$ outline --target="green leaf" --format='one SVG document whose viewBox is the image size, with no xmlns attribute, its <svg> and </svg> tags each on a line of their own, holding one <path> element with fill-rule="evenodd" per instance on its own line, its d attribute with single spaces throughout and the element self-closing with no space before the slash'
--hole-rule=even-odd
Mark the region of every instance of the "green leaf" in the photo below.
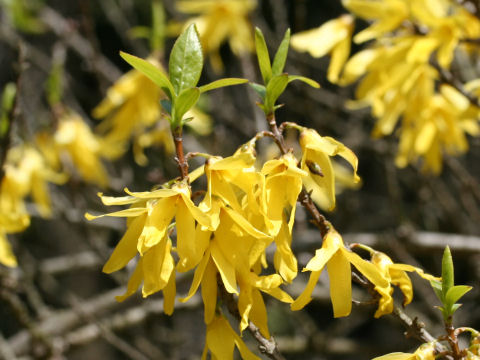
<svg viewBox="0 0 480 360">
<path fill-rule="evenodd" d="M 459 309 L 457 308 L 459 308 L 463 305 L 461 304 L 456 303 L 458 304 L 453 304 L 449 310 L 449 315 L 451 315 Z"/>
<path fill-rule="evenodd" d="M 447 293 L 445 297 L 445 306 L 448 308 L 452 307 L 457 301 L 469 291 L 473 288 L 470 286 L 462 285 L 458 285 L 450 288 Z"/>
<path fill-rule="evenodd" d="M 197 88 L 189 88 L 183 90 L 178 96 L 175 100 L 174 105 L 174 111 L 172 115 L 173 124 L 171 126 L 176 127 L 180 125 L 183 117 L 187 111 L 191 109 L 197 102 L 199 98 L 200 94 L 200 90 Z"/>
<path fill-rule="evenodd" d="M 443 303 L 444 303 L 444 300 L 442 290 L 442 282 L 437 280 L 431 280 L 430 283 L 433 289 L 439 300 Z"/>
<path fill-rule="evenodd" d="M 10 125 L 10 120 L 8 114 L 11 110 L 14 105 L 16 93 L 16 87 L 15 83 L 7 83 L 3 90 L 1 102 L 0 115 L 0 137 L 4 137 L 8 130 Z"/>
<path fill-rule="evenodd" d="M 260 69 L 265 86 L 269 82 L 272 76 L 272 71 L 270 59 L 267 46 L 262 31 L 257 27 L 255 30 L 255 41 L 256 51 Z"/>
<path fill-rule="evenodd" d="M 255 90 L 262 100 L 263 102 L 265 99 L 266 94 L 266 90 L 265 86 L 255 83 L 249 83 L 250 86 Z"/>
<path fill-rule="evenodd" d="M 248 80 L 247 79 L 237 78 L 226 78 L 218 80 L 217 80 L 205 85 L 199 87 L 200 93 L 202 93 L 219 88 L 224 87 L 240 84 L 242 84 L 248 82 Z"/>
<path fill-rule="evenodd" d="M 314 80 L 311 79 L 303 76 L 293 75 L 289 75 L 289 83 L 293 81 L 298 80 L 303 82 L 315 88 L 320 88 L 320 84 Z"/>
<path fill-rule="evenodd" d="M 145 60 L 135 56 L 129 54 L 124 52 L 120 52 L 120 56 L 126 61 L 134 68 L 142 73 L 146 76 L 162 89 L 171 100 L 174 93 L 174 89 L 171 82 L 161 69 L 157 68 L 156 66 Z"/>
<path fill-rule="evenodd" d="M 273 112 L 275 103 L 278 98 L 284 91 L 288 83 L 288 74 L 278 75 L 273 77 L 269 82 L 266 88 L 266 92 L 265 107 L 267 111 L 267 114 Z"/>
<path fill-rule="evenodd" d="M 160 99 L 160 103 L 163 109 L 171 116 L 172 112 L 172 104 L 170 100 L 166 99 L 162 99 L 161 101 Z"/>
<path fill-rule="evenodd" d="M 446 299 L 446 294 L 448 293 L 449 289 L 453 287 L 454 283 L 454 271 L 453 262 L 450 250 L 447 244 L 444 251 L 442 261 L 442 290 L 443 298 Z"/>
<path fill-rule="evenodd" d="M 174 45 L 169 60 L 169 73 L 170 79 L 176 94 L 179 94 L 182 90 L 195 87 L 199 80 L 203 66 L 203 57 L 201 45 L 198 33 L 194 23 L 192 24 L 179 36 Z"/>
<path fill-rule="evenodd" d="M 290 37 L 290 29 L 287 29 L 285 33 L 284 37 L 275 55 L 272 67 L 272 75 L 274 76 L 282 74 L 284 69 L 287 57 L 289 47 Z"/>
</svg>

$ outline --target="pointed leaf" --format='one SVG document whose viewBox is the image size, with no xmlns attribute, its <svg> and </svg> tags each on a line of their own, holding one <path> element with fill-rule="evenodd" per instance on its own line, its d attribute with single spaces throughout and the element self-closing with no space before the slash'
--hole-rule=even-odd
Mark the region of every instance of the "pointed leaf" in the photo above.
<svg viewBox="0 0 480 360">
<path fill-rule="evenodd" d="M 293 81 L 298 80 L 303 82 L 306 83 L 312 87 L 316 88 L 320 88 L 320 84 L 314 80 L 311 79 L 303 76 L 294 75 L 290 75 L 288 78 L 288 81 L 289 83 Z"/>
<path fill-rule="evenodd" d="M 187 88 L 191 88 L 196 86 L 199 80 L 203 66 L 203 57 L 201 45 L 197 30 L 194 24 L 192 24 L 179 36 L 174 45 L 169 60 L 169 73 L 170 79 L 176 94 Z"/>
<path fill-rule="evenodd" d="M 192 88 L 184 89 L 178 96 L 175 100 L 174 109 L 174 114 L 172 114 L 173 120 L 177 127 L 182 119 L 183 115 L 195 105 L 200 95 L 200 90 L 196 87 Z"/>
<path fill-rule="evenodd" d="M 453 262 L 450 250 L 447 244 L 445 248 L 442 260 L 442 291 L 444 300 L 448 291 L 454 284 L 454 271 Z"/>
<path fill-rule="evenodd" d="M 288 74 L 281 74 L 283 75 L 274 76 L 270 81 L 267 86 L 266 91 L 265 107 L 268 113 L 273 112 L 275 103 L 278 98 L 284 91 L 288 83 Z"/>
<path fill-rule="evenodd" d="M 258 60 L 261 73 L 265 84 L 268 84 L 272 75 L 272 71 L 270 59 L 267 46 L 262 32 L 259 28 L 255 28 L 255 43 L 257 55 Z"/>
<path fill-rule="evenodd" d="M 442 290 L 442 281 L 432 280 L 430 283 L 433 289 L 439 300 L 443 303 L 444 301 Z"/>
<path fill-rule="evenodd" d="M 247 79 L 237 78 L 225 78 L 223 79 L 217 80 L 205 85 L 199 87 L 200 93 L 202 93 L 219 88 L 224 87 L 240 84 L 247 83 L 248 81 Z"/>
<path fill-rule="evenodd" d="M 472 289 L 472 286 L 459 285 L 458 286 L 454 286 L 449 289 L 447 293 L 445 298 L 445 302 L 447 307 L 451 307 L 463 296 L 469 291 Z"/>
<path fill-rule="evenodd" d="M 449 310 L 449 314 L 451 315 L 456 311 L 463 305 L 458 303 L 457 304 L 453 304 Z"/>
<path fill-rule="evenodd" d="M 170 100 L 166 99 L 162 99 L 161 101 L 160 99 L 160 103 L 163 109 L 170 115 L 172 114 L 172 104 Z"/>
<path fill-rule="evenodd" d="M 250 86 L 255 90 L 262 100 L 263 102 L 265 99 L 266 94 L 266 90 L 265 86 L 255 83 L 249 83 Z"/>
<path fill-rule="evenodd" d="M 147 61 L 138 57 L 134 56 L 124 52 L 120 52 L 120 56 L 134 68 L 142 73 L 146 76 L 163 90 L 171 100 L 174 90 L 172 84 L 162 70 L 158 68 L 154 65 Z"/>
<path fill-rule="evenodd" d="M 284 69 L 288 53 L 289 46 L 290 40 L 290 29 L 288 29 L 285 33 L 284 37 L 275 55 L 272 67 L 272 75 L 274 76 L 282 74 Z"/>
</svg>

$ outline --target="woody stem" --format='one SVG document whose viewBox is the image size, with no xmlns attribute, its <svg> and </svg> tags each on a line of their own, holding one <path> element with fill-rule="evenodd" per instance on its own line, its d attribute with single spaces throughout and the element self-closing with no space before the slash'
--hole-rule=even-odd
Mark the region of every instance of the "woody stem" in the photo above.
<svg viewBox="0 0 480 360">
<path fill-rule="evenodd" d="M 177 163 L 178 168 L 180 172 L 181 178 L 182 180 L 188 178 L 188 163 L 185 157 L 183 147 L 183 142 L 182 127 L 178 126 L 172 130 L 172 133 L 175 145 L 176 155 L 175 160 Z"/>
</svg>

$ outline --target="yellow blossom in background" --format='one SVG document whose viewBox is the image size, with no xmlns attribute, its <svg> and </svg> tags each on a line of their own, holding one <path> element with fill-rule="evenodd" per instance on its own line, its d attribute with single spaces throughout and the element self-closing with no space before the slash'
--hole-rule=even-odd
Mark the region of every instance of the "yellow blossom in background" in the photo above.
<svg viewBox="0 0 480 360">
<path fill-rule="evenodd" d="M 330 157 L 338 155 L 346 160 L 353 168 L 353 181 L 357 183 L 360 179 L 357 174 L 358 160 L 354 153 L 348 148 L 341 143 L 330 137 L 322 137 L 314 129 L 304 129 L 300 135 L 300 143 L 302 150 L 301 168 L 307 172 L 309 176 L 303 178 L 303 182 L 308 191 L 312 191 L 312 198 L 322 209 L 331 210 L 335 207 L 335 174 Z"/>
<path fill-rule="evenodd" d="M 372 359 L 373 360 L 435 360 L 435 343 L 427 343 L 420 346 L 413 354 L 396 352 L 397 353 L 392 353 Z"/>
<path fill-rule="evenodd" d="M 67 163 L 67 168 L 76 170 L 82 179 L 88 182 L 96 184 L 101 187 L 106 187 L 109 181 L 107 173 L 101 161 L 102 153 L 101 149 L 102 147 L 100 138 L 93 134 L 90 128 L 78 114 L 72 111 L 67 111 L 59 120 L 57 129 L 53 137 L 54 147 L 56 153 L 59 159 Z"/>
<path fill-rule="evenodd" d="M 5 167 L 5 179 L 2 183 L 2 198 L 0 207 L 0 211 L 4 212 L 5 198 L 15 198 L 17 202 L 22 201 L 27 195 L 31 195 L 35 203 L 40 214 L 46 217 L 52 215 L 51 202 L 48 187 L 48 182 L 59 184 L 64 183 L 67 179 L 65 174 L 55 172 L 47 163 L 47 162 L 40 152 L 31 146 L 19 146 L 9 150 L 8 155 L 7 163 Z M 10 205 L 15 209 L 19 205 Z"/>
<path fill-rule="evenodd" d="M 313 57 L 318 58 L 330 53 L 332 57 L 329 67 L 327 77 L 330 82 L 334 83 L 338 82 L 339 75 L 350 53 L 351 35 L 352 37 L 354 18 L 349 15 L 343 15 L 338 18 L 327 22 L 321 26 L 317 28 L 294 34 L 291 38 L 291 44 L 292 48 L 298 51 L 306 51 Z"/>
<path fill-rule="evenodd" d="M 332 57 L 328 72 L 329 80 L 343 86 L 358 82 L 355 94 L 356 101 L 346 104 L 352 108 L 371 106 L 372 114 L 378 119 L 372 134 L 376 137 L 391 135 L 400 126 L 398 133 L 400 143 L 396 163 L 400 167 L 423 161 L 423 171 L 437 174 L 441 171 L 444 154 L 459 155 L 468 149 L 467 135 L 479 136 L 478 123 L 479 111 L 468 104 L 468 99 L 445 84 L 445 79 L 439 75 L 438 67 L 448 71 L 457 54 L 464 57 L 475 56 L 475 47 L 464 39 L 475 39 L 480 37 L 480 20 L 459 4 L 445 0 L 420 0 L 411 2 L 406 0 L 343 0 L 342 5 L 352 13 L 329 21 L 318 28 L 292 36 L 292 46 L 300 51 L 308 51 L 312 56 L 319 57 L 331 53 Z M 365 48 L 355 54 L 347 60 L 353 28 L 353 15 L 365 20 L 371 25 L 356 34 L 353 38 L 356 43 L 368 43 Z"/>
<path fill-rule="evenodd" d="M 248 19 L 248 15 L 257 5 L 256 0 L 181 0 L 177 2 L 177 7 L 179 11 L 187 14 L 200 14 L 197 16 L 189 19 L 183 27 L 186 27 L 193 23 L 195 23 L 199 33 L 204 53 L 209 55 L 212 66 L 218 71 L 223 70 L 223 64 L 219 52 L 221 46 L 226 40 L 234 54 L 240 56 L 254 49 L 253 32 L 253 27 Z"/>
<path fill-rule="evenodd" d="M 334 317 L 348 316 L 351 311 L 352 303 L 351 292 L 351 265 L 355 266 L 357 270 L 361 273 L 373 284 L 377 287 L 382 289 L 386 289 L 390 286 L 383 274 L 377 267 L 346 248 L 340 235 L 335 229 L 331 228 L 326 235 L 323 240 L 322 248 L 317 250 L 314 256 L 302 271 L 311 271 L 310 277 L 305 289 L 302 293 L 291 305 L 292 310 L 300 310 L 312 300 L 311 295 L 325 266 L 326 266 L 329 275 L 330 291 L 330 295 L 333 307 Z"/>
<path fill-rule="evenodd" d="M 50 168 L 40 152 L 30 145 L 22 145 L 9 149 L 4 167 L 4 172 L 0 186 L 0 263 L 9 266 L 16 266 L 17 262 L 7 238 L 7 234 L 20 232 L 26 229 L 30 223 L 30 218 L 26 208 L 25 203 L 27 196 L 31 196 L 40 215 L 47 217 L 52 214 L 51 202 L 48 187 L 48 182 L 52 182 L 60 184 L 66 181 L 65 175 L 56 172 Z"/>
</svg>

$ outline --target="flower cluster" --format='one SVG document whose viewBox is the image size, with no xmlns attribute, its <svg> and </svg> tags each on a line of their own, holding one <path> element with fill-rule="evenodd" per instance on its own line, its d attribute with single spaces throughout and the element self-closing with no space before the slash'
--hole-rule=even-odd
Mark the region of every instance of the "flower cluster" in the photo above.
<svg viewBox="0 0 480 360">
<path fill-rule="evenodd" d="M 65 175 L 52 170 L 48 165 L 41 153 L 32 146 L 28 145 L 22 145 L 10 149 L 3 170 L 3 174 L 0 185 L 0 264 L 8 266 L 16 266 L 17 262 L 9 244 L 7 238 L 7 234 L 21 232 L 30 225 L 30 217 L 27 211 L 25 202 L 27 197 L 31 196 L 36 205 L 36 208 L 39 214 L 46 217 L 50 216 L 52 211 L 50 197 L 48 190 L 48 182 L 59 183 L 63 183 L 66 179 Z"/>
<path fill-rule="evenodd" d="M 480 35 L 480 21 L 458 2 L 439 0 L 421 0 L 413 2 L 402 0 L 344 0 L 342 5 L 352 13 L 326 23 L 320 28 L 292 35 L 292 46 L 300 51 L 308 51 L 312 56 L 319 57 L 330 53 L 332 57 L 328 72 L 328 80 L 339 85 L 347 85 L 357 81 L 356 99 L 350 106 L 371 106 L 372 114 L 378 119 L 372 134 L 377 137 L 393 134 L 400 121 L 398 132 L 400 140 L 396 163 L 401 168 L 423 159 L 423 170 L 436 174 L 441 171 L 443 154 L 461 154 L 468 150 L 467 135 L 478 136 L 480 132 L 478 124 L 478 108 L 461 86 L 448 80 L 448 72 L 457 54 L 467 57 L 476 50 L 469 39 L 477 39 Z M 366 20 L 372 24 L 354 36 L 353 41 L 359 44 L 369 41 L 367 48 L 358 52 L 349 59 L 350 41 L 353 31 L 353 16 Z"/>
<path fill-rule="evenodd" d="M 365 260 L 348 248 L 332 225 L 324 238 L 322 247 L 310 261 L 304 270 L 311 271 L 310 279 L 304 291 L 295 301 L 281 286 L 292 282 L 297 275 L 297 260 L 292 250 L 292 235 L 298 196 L 306 189 L 322 204 L 332 208 L 335 202 L 334 175 L 331 164 L 331 157 L 338 155 L 347 160 L 354 170 L 352 177 L 356 180 L 357 159 L 353 152 L 336 140 L 319 135 L 314 129 L 300 128 L 299 142 L 302 153 L 299 161 L 291 151 L 267 161 L 259 169 L 255 151 L 256 137 L 241 147 L 231 157 L 208 156 L 205 165 L 191 173 L 189 179 L 177 180 L 150 192 L 132 192 L 125 188 L 126 196 L 118 197 L 100 196 L 104 205 L 129 205 L 126 209 L 98 216 L 86 215 L 89 220 L 104 216 L 127 217 L 127 230 L 102 270 L 107 273 L 119 270 L 135 258 L 136 267 L 128 283 L 126 293 L 116 298 L 122 301 L 136 292 L 141 287 L 144 298 L 162 290 L 164 297 L 164 313 L 171 314 L 174 310 L 176 292 L 175 273 L 195 270 L 189 293 L 178 300 L 185 303 L 200 289 L 204 305 L 204 318 L 207 328 L 205 355 L 209 350 L 215 358 L 231 358 L 235 345 L 245 358 L 253 357 L 218 309 L 219 286 L 237 299 L 240 333 L 246 329 L 250 322 L 254 323 L 265 338 L 270 338 L 264 293 L 290 305 L 293 310 L 301 310 L 311 299 L 311 295 L 325 265 L 329 273 L 331 298 L 335 317 L 348 316 L 351 310 L 351 278 L 352 266 L 373 284 L 381 298 L 376 316 L 393 311 L 392 285 L 398 285 L 411 301 L 412 289 L 405 271 L 424 272 L 411 266 Z M 192 200 L 191 186 L 196 186 L 200 177 L 205 177 L 206 187 L 202 199 Z M 269 269 L 266 252 L 268 247 L 275 245 L 273 269 Z M 225 343 L 221 345 L 213 337 L 221 330 Z"/>
</svg>

